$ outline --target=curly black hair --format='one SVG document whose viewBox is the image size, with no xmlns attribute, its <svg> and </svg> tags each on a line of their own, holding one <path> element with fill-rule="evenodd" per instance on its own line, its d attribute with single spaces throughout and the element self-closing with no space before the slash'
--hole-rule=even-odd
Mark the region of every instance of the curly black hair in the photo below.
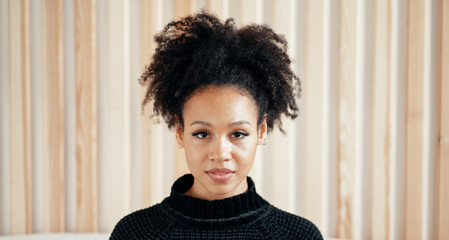
<svg viewBox="0 0 449 240">
<path fill-rule="evenodd" d="M 163 30 L 154 37 L 157 45 L 152 61 L 146 68 L 139 81 L 144 86 L 148 86 L 142 104 L 142 111 L 147 103 L 154 99 L 154 115 L 163 117 L 169 128 L 173 127 L 178 120 L 183 127 L 182 113 L 184 104 L 194 92 L 212 86 L 219 86 L 230 85 L 246 91 L 253 97 L 258 108 L 258 126 L 262 121 L 267 113 L 267 125 L 269 133 L 276 123 L 282 133 L 281 113 L 293 119 L 297 117 L 299 110 L 294 97 L 300 97 L 301 85 L 299 78 L 293 73 L 290 67 L 291 61 L 287 53 L 287 43 L 284 36 L 274 33 L 272 29 L 265 25 L 252 24 L 237 29 L 234 19 L 230 18 L 223 22 L 214 15 L 203 11 L 167 24 Z"/>
</svg>

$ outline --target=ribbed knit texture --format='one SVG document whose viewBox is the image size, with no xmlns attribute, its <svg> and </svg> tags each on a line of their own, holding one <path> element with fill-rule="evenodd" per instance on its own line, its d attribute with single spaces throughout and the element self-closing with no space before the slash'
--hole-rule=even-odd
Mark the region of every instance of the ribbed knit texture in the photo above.
<svg viewBox="0 0 449 240">
<path fill-rule="evenodd" d="M 281 210 L 271 205 L 256 192 L 254 182 L 248 176 L 248 191 L 239 195 L 221 200 L 209 201 L 191 197 L 183 194 L 193 185 L 193 175 L 187 174 L 180 178 L 173 184 L 170 195 L 160 203 L 151 207 L 137 211 L 126 216 L 116 225 L 110 237 L 111 240 L 146 239 L 323 239 L 317 227 L 308 220 Z"/>
</svg>

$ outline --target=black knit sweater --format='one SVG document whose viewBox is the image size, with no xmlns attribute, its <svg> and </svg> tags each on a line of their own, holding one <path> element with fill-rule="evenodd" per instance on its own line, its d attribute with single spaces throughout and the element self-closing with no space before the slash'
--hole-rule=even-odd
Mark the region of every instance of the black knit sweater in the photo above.
<svg viewBox="0 0 449 240">
<path fill-rule="evenodd" d="M 193 176 L 189 174 L 180 178 L 173 184 L 170 195 L 160 203 L 151 207 L 137 211 L 126 216 L 117 223 L 110 237 L 111 240 L 144 239 L 323 239 L 317 227 L 308 220 L 281 210 L 273 206 L 256 193 L 253 181 L 248 176 L 248 191 L 239 195 L 221 200 L 208 201 L 191 197 L 183 194 L 193 185 Z"/>
</svg>

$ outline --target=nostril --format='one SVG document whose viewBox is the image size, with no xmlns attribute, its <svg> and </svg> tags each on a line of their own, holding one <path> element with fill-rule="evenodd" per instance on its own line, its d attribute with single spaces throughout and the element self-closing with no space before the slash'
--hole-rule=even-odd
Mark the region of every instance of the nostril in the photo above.
<svg viewBox="0 0 449 240">
<path fill-rule="evenodd" d="M 231 147 L 229 144 L 229 140 L 228 142 L 226 138 L 224 139 L 218 139 L 213 143 L 212 143 L 210 147 L 209 159 L 212 160 L 228 161 L 232 159 L 231 151 Z"/>
</svg>

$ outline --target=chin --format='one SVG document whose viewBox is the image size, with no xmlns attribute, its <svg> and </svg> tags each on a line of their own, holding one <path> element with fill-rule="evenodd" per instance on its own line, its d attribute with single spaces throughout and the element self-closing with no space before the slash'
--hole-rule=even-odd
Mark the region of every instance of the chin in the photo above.
<svg viewBox="0 0 449 240">
<path fill-rule="evenodd" d="M 220 185 L 222 186 L 218 186 L 214 187 L 211 189 L 214 194 L 219 195 L 225 195 L 230 194 L 235 190 L 235 186 L 234 185 L 230 185 L 226 186 Z"/>
</svg>

